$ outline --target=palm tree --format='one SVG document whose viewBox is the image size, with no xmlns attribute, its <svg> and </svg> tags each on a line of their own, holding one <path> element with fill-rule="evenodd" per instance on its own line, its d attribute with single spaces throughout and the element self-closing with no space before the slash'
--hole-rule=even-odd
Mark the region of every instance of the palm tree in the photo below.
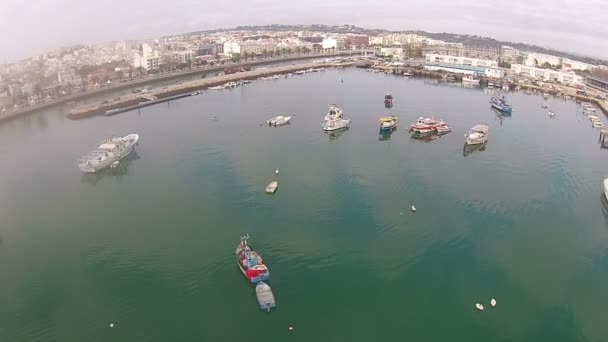
<svg viewBox="0 0 608 342">
<path fill-rule="evenodd" d="M 285 56 L 287 49 L 286 48 L 282 48 L 281 50 L 283 57 Z"/>
<path fill-rule="evenodd" d="M 242 56 L 245 62 L 246 62 L 248 57 L 249 57 L 249 55 L 247 51 L 243 51 Z"/>
<path fill-rule="evenodd" d="M 263 49 L 262 53 L 261 54 L 262 58 L 266 58 L 267 54 L 268 56 L 268 51 L 267 49 Z"/>
</svg>

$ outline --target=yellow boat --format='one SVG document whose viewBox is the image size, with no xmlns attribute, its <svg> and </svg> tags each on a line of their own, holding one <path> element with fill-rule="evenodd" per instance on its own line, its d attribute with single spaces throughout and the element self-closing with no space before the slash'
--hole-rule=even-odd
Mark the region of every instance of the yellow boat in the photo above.
<svg viewBox="0 0 608 342">
<path fill-rule="evenodd" d="M 380 131 L 391 131 L 396 128 L 398 120 L 398 116 L 389 116 L 387 117 L 383 117 L 379 119 L 380 123 L 379 128 L 380 126 Z"/>
</svg>

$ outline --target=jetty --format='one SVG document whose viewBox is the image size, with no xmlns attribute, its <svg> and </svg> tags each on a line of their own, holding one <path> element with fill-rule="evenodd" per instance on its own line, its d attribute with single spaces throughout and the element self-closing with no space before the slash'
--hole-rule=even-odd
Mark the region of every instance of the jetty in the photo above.
<svg viewBox="0 0 608 342">
<path fill-rule="evenodd" d="M 101 114 L 109 115 L 113 115 L 140 108 L 189 96 L 193 93 L 212 87 L 224 84 L 230 82 L 235 82 L 243 80 L 253 80 L 265 77 L 288 74 L 303 70 L 325 68 L 352 66 L 355 62 L 347 61 L 341 61 L 339 62 L 332 62 L 310 63 L 282 66 L 278 66 L 273 68 L 254 70 L 219 76 L 195 80 L 172 85 L 152 90 L 144 95 L 138 94 L 130 94 L 110 100 L 105 100 L 95 104 L 76 108 L 69 113 L 67 117 L 73 119 L 79 119 Z"/>
</svg>

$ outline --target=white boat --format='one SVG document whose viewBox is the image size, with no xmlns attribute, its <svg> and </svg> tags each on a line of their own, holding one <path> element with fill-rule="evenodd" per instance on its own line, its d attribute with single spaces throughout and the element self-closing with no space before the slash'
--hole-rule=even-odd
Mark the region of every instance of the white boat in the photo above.
<svg viewBox="0 0 608 342">
<path fill-rule="evenodd" d="M 493 297 L 490 302 L 490 303 L 492 307 L 496 307 L 497 303 L 495 299 Z"/>
<path fill-rule="evenodd" d="M 412 77 L 415 75 L 412 73 L 408 72 L 404 72 L 403 75 L 405 77 Z"/>
<path fill-rule="evenodd" d="M 325 121 L 329 121 L 327 120 L 342 118 L 343 114 L 343 111 L 338 106 L 334 104 L 330 104 L 329 107 L 329 109 L 326 115 L 325 116 Z"/>
<path fill-rule="evenodd" d="M 603 182 L 604 190 L 604 194 L 607 200 L 608 200 L 608 178 L 606 180 L 605 178 Z"/>
<path fill-rule="evenodd" d="M 581 105 L 582 107 L 587 108 L 592 108 L 593 105 L 589 102 L 582 102 Z"/>
<path fill-rule="evenodd" d="M 474 145 L 485 144 L 488 140 L 488 135 L 489 127 L 486 125 L 480 124 L 471 128 L 468 134 L 465 134 L 465 141 L 467 145 Z"/>
<path fill-rule="evenodd" d="M 467 75 L 469 76 L 464 76 L 462 79 L 462 83 L 465 84 L 473 84 L 478 85 L 480 81 L 479 79 L 475 79 L 473 76 Z"/>
<path fill-rule="evenodd" d="M 451 132 L 451 127 L 447 126 L 438 126 L 436 129 L 437 134 L 439 135 L 443 135 L 448 133 Z"/>
<path fill-rule="evenodd" d="M 482 311 L 484 310 L 484 306 L 482 304 L 478 303 L 476 303 L 475 306 L 477 310 Z"/>
<path fill-rule="evenodd" d="M 263 281 L 260 281 L 256 286 L 256 295 L 259 305 L 262 310 L 267 310 L 269 313 L 272 308 L 276 307 L 276 303 L 271 287 Z"/>
<path fill-rule="evenodd" d="M 139 134 L 130 134 L 124 137 L 113 137 L 106 140 L 95 150 L 78 160 L 78 166 L 81 171 L 88 173 L 94 173 L 109 166 L 113 163 L 129 155 L 133 150 L 139 139 Z"/>
<path fill-rule="evenodd" d="M 338 119 L 333 119 L 325 121 L 322 125 L 322 129 L 328 132 L 335 131 L 348 128 L 350 123 L 350 119 L 344 119 L 340 118 Z"/>
<path fill-rule="evenodd" d="M 494 87 L 494 83 L 492 82 L 488 82 L 487 86 L 490 87 Z"/>
<path fill-rule="evenodd" d="M 586 107 L 585 109 L 584 107 L 583 113 L 594 113 L 596 112 L 596 108 L 590 107 Z"/>
<path fill-rule="evenodd" d="M 292 116 L 285 116 L 274 122 L 274 126 L 279 126 L 284 125 L 290 122 Z"/>
<path fill-rule="evenodd" d="M 219 85 L 217 86 L 210 87 L 207 89 L 214 90 L 222 90 L 226 88 L 225 85 Z"/>
<path fill-rule="evenodd" d="M 551 111 L 548 112 L 549 117 L 555 117 L 555 112 Z"/>
<path fill-rule="evenodd" d="M 588 117 L 591 121 L 595 121 L 600 119 L 599 118 L 598 116 L 593 114 L 589 114 Z"/>
<path fill-rule="evenodd" d="M 593 121 L 593 127 L 598 128 L 603 128 L 604 126 L 603 122 L 598 120 L 597 121 Z"/>
<path fill-rule="evenodd" d="M 278 183 L 277 181 L 273 181 L 268 184 L 265 190 L 266 192 L 270 194 L 276 192 L 276 191 L 278 187 Z"/>
</svg>

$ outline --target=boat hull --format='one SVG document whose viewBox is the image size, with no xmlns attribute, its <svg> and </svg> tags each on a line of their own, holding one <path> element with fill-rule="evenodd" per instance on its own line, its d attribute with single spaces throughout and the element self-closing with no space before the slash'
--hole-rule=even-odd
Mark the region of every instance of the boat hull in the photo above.
<svg viewBox="0 0 608 342">
<path fill-rule="evenodd" d="M 270 286 L 263 281 L 260 281 L 256 286 L 256 297 L 259 303 L 260 309 L 268 311 L 271 309 L 276 307 L 276 301 L 274 295 Z"/>
<path fill-rule="evenodd" d="M 604 191 L 604 195 L 607 200 L 608 200 L 608 179 L 606 179 L 603 181 Z"/>
<path fill-rule="evenodd" d="M 252 277 L 248 277 L 246 272 L 244 268 L 239 263 L 237 259 L 237 265 L 245 277 L 247 279 L 252 283 L 256 284 L 260 282 L 261 281 L 267 281 L 271 278 L 270 277 L 269 271 L 262 273 L 257 276 Z"/>
<path fill-rule="evenodd" d="M 492 103 L 492 107 L 497 110 L 501 112 L 501 113 L 510 114 L 511 114 L 512 110 L 513 109 L 509 107 L 505 107 L 494 103 Z"/>
<path fill-rule="evenodd" d="M 129 144 L 117 154 L 109 156 L 104 160 L 100 161 L 96 163 L 79 163 L 78 167 L 82 172 L 89 173 L 95 173 L 110 166 L 113 162 L 119 161 L 131 154 L 138 142 L 139 138 L 139 134 L 129 134 L 123 138 L 128 140 Z"/>
</svg>

